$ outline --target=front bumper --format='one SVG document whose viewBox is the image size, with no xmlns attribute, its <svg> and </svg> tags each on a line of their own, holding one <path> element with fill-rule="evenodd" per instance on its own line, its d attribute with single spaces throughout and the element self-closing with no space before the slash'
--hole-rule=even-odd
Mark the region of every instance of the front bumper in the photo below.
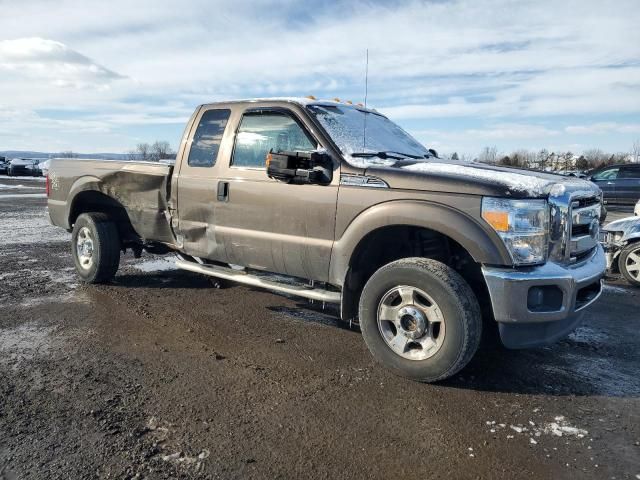
<svg viewBox="0 0 640 480">
<path fill-rule="evenodd" d="M 562 266 L 552 262 L 536 267 L 513 269 L 486 267 L 482 269 L 489 292 L 495 319 L 498 322 L 502 341 L 508 348 L 521 348 L 537 346 L 551 343 L 566 335 L 577 326 L 581 319 L 582 311 L 598 299 L 602 290 L 601 282 L 606 270 L 606 258 L 602 248 L 599 244 L 590 257 L 576 265 L 570 266 Z"/>
</svg>

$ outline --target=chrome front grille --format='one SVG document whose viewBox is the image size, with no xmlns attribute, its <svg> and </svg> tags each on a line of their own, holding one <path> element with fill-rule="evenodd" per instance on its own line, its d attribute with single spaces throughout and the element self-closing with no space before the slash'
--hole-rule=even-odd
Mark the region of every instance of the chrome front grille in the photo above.
<svg viewBox="0 0 640 480">
<path fill-rule="evenodd" d="M 591 198 L 572 201 L 571 208 L 571 232 L 569 253 L 570 259 L 577 262 L 592 252 L 597 245 L 599 238 L 599 221 L 601 209 L 598 197 L 591 197 Z"/>
<path fill-rule="evenodd" d="M 565 189 L 561 195 L 551 196 L 549 200 L 551 212 L 550 239 L 550 247 L 549 256 L 552 261 L 563 264 L 570 264 L 577 263 L 589 256 L 597 246 L 599 238 L 599 221 L 601 210 L 601 198 L 597 190 L 575 190 Z"/>
</svg>

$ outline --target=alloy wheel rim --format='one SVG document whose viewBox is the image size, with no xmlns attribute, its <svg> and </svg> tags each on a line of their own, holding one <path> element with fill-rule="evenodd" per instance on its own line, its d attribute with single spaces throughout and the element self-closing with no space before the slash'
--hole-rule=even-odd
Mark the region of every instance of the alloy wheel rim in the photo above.
<svg viewBox="0 0 640 480">
<path fill-rule="evenodd" d="M 377 315 L 378 328 L 385 342 L 394 353 L 408 360 L 425 360 L 436 354 L 440 349 L 444 341 L 445 333 L 445 321 L 441 310 L 433 298 L 420 289 L 404 285 L 395 287 L 385 293 L 379 303 Z"/>
<path fill-rule="evenodd" d="M 94 241 L 90 229 L 87 227 L 83 227 L 79 230 L 76 242 L 76 252 L 79 264 L 85 270 L 91 268 L 93 261 Z"/>
<path fill-rule="evenodd" d="M 625 267 L 630 276 L 631 276 L 636 280 L 640 281 L 640 247 L 630 252 L 626 259 Z"/>
</svg>

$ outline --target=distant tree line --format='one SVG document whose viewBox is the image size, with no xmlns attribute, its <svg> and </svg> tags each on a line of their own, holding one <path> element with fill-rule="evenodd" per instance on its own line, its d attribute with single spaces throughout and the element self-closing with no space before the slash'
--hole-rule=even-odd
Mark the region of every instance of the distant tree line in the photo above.
<svg viewBox="0 0 640 480">
<path fill-rule="evenodd" d="M 141 143 L 137 144 L 136 148 L 128 153 L 128 160 L 158 161 L 168 159 L 175 159 L 176 153 L 167 141 L 156 141 L 152 144 L 146 143 Z"/>
<path fill-rule="evenodd" d="M 584 151 L 581 155 L 577 155 L 570 151 L 562 152 L 551 152 L 546 149 L 534 151 L 524 149 L 516 150 L 508 154 L 500 153 L 495 145 L 484 147 L 474 160 L 479 162 L 520 168 L 562 172 L 573 170 L 586 171 L 603 167 L 608 165 L 633 162 L 640 163 L 640 140 L 636 140 L 629 153 L 622 152 L 616 153 L 609 153 L 596 148 Z M 455 152 L 450 156 L 451 160 L 472 160 L 469 155 L 459 155 Z"/>
</svg>

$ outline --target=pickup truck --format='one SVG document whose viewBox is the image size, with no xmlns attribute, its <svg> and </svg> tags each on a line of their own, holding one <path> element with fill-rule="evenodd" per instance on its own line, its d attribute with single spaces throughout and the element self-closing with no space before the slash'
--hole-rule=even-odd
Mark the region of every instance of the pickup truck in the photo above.
<svg viewBox="0 0 640 480">
<path fill-rule="evenodd" d="M 419 381 L 434 382 L 454 375 L 470 361 L 479 346 L 483 329 L 497 331 L 506 348 L 534 347 L 556 341 L 576 327 L 584 310 L 599 297 L 606 265 L 604 252 L 598 241 L 602 193 L 595 184 L 575 178 L 441 159 L 382 114 L 359 105 L 304 97 L 222 102 L 198 106 L 187 124 L 174 165 L 145 162 L 80 160 L 52 160 L 47 179 L 48 205 L 51 223 L 72 232 L 72 253 L 79 278 L 88 283 L 108 282 L 116 276 L 121 252 L 177 253 L 177 267 L 225 280 L 339 305 L 341 319 L 359 324 L 365 342 L 375 359 L 398 374 Z"/>
</svg>

